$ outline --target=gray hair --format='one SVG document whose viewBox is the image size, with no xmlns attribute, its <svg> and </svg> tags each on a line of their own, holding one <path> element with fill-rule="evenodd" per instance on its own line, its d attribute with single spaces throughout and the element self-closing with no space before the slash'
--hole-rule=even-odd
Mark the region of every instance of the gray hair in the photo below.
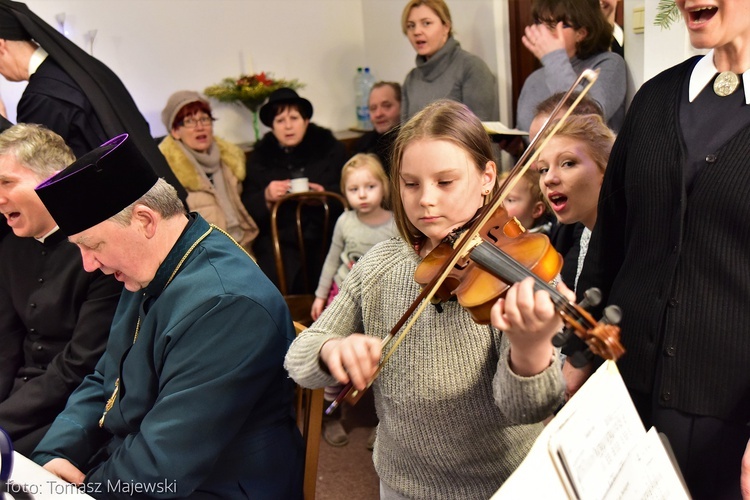
<svg viewBox="0 0 750 500">
<path fill-rule="evenodd" d="M 41 125 L 21 123 L 13 126 L 4 131 L 0 136 L 0 156 L 13 155 L 18 162 L 26 168 L 34 173 L 40 181 L 45 180 L 72 163 L 76 160 L 74 153 L 66 144 L 62 137 Z"/>
<path fill-rule="evenodd" d="M 133 210 L 136 204 L 144 205 L 160 214 L 165 220 L 177 216 L 186 214 L 185 208 L 177 193 L 175 188 L 162 178 L 159 178 L 154 186 L 137 200 L 109 219 L 109 220 L 123 226 L 128 226 L 131 222 Z"/>
</svg>

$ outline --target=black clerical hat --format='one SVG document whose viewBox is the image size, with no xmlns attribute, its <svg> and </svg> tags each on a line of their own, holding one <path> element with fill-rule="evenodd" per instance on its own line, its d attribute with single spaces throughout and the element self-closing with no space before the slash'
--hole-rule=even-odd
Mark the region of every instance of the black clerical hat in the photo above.
<svg viewBox="0 0 750 500">
<path fill-rule="evenodd" d="M 68 235 L 76 234 L 104 221 L 118 213 L 136 201 L 154 186 L 158 178 L 133 140 L 128 139 L 128 134 L 122 134 L 108 141 L 99 147 L 84 155 L 69 166 L 38 186 L 36 192 L 62 231 Z"/>
</svg>

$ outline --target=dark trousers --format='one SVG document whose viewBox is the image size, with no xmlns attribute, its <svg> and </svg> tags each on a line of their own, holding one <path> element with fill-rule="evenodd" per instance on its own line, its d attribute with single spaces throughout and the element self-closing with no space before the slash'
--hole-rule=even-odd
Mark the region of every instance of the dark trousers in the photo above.
<svg viewBox="0 0 750 500">
<path fill-rule="evenodd" d="M 295 243 L 282 242 L 282 254 L 286 278 L 287 294 L 309 294 L 314 293 L 319 279 L 325 254 L 321 255 L 322 247 L 320 241 L 306 241 L 306 263 L 303 263 L 299 249 Z M 267 277 L 278 287 L 279 281 L 276 269 L 276 263 L 271 236 L 261 235 L 253 243 L 253 248 L 258 265 Z M 306 284 L 304 266 L 307 270 L 307 282 Z"/>
<path fill-rule="evenodd" d="M 750 434 L 750 429 L 747 425 L 722 420 L 716 418 L 690 414 L 678 410 L 664 408 L 654 401 L 652 394 L 647 394 L 631 392 L 631 396 L 647 429 L 653 426 L 668 437 L 671 446 L 691 494 L 694 499 L 741 499 L 740 482 L 740 465 Z"/>
<path fill-rule="evenodd" d="M 43 427 L 30 432 L 21 437 L 14 439 L 13 444 L 14 450 L 23 455 L 29 457 L 51 426 L 51 423 Z"/>
</svg>

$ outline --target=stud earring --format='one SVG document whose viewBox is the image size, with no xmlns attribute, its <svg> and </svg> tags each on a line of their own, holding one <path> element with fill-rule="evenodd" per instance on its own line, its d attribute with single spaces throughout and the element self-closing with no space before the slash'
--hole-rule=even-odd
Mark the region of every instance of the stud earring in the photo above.
<svg viewBox="0 0 750 500">
<path fill-rule="evenodd" d="M 485 196 L 489 194 L 490 193 L 490 189 L 485 189 L 483 192 L 483 193 Z"/>
</svg>

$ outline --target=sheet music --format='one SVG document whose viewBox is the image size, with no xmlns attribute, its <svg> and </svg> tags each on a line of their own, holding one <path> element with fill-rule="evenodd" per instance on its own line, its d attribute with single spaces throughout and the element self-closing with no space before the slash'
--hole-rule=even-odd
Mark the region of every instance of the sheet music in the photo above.
<svg viewBox="0 0 750 500">
<path fill-rule="evenodd" d="M 13 458 L 14 464 L 10 482 L 6 485 L 5 500 L 94 500 L 91 496 L 82 491 L 86 487 L 78 487 L 60 479 L 19 453 L 15 452 Z"/>
<path fill-rule="evenodd" d="M 576 403 L 577 411 L 561 421 L 549 441 L 550 452 L 557 466 L 562 468 L 566 473 L 564 477 L 566 486 L 575 490 L 571 496 L 586 499 L 603 497 L 616 477 L 632 448 L 646 433 L 635 408 L 621 378 L 617 378 L 618 384 L 608 376 L 606 379 L 595 379 L 584 394 L 577 394 L 570 401 L 580 398 Z"/>
<path fill-rule="evenodd" d="M 491 135 L 516 135 L 523 136 L 528 135 L 528 132 L 513 128 L 514 129 L 509 128 L 501 122 L 497 121 L 483 121 L 482 124 L 486 132 Z"/>
<path fill-rule="evenodd" d="M 595 499 L 685 499 L 689 498 L 656 432 L 646 432 L 614 362 L 606 361 L 592 376 L 546 427 L 519 468 L 493 496 L 492 500 L 538 497 L 553 499 L 575 498 L 584 500 Z"/>
<path fill-rule="evenodd" d="M 636 446 L 613 483 L 604 500 L 617 500 L 636 499 L 652 500 L 660 499 L 679 500 L 689 498 L 681 481 L 676 474 L 663 473 L 674 469 L 665 449 L 661 439 L 656 429 L 652 427 L 641 442 Z"/>
</svg>

